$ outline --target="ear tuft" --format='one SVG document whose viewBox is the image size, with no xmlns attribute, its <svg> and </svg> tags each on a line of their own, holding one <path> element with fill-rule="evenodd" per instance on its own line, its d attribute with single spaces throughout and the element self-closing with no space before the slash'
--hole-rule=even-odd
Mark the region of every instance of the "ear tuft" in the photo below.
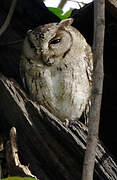
<svg viewBox="0 0 117 180">
<path fill-rule="evenodd" d="M 71 18 L 66 19 L 62 20 L 59 24 L 59 27 L 69 26 L 73 23 L 73 19 Z"/>
<path fill-rule="evenodd" d="M 27 35 L 29 35 L 32 31 L 30 28 L 27 32 Z"/>
</svg>

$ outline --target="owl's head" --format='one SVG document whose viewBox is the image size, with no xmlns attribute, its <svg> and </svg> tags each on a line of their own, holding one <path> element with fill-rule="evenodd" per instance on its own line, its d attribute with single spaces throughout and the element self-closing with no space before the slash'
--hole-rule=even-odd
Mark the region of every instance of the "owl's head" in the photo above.
<svg viewBox="0 0 117 180">
<path fill-rule="evenodd" d="M 71 25 L 73 21 L 72 17 L 68 19 L 63 20 L 59 23 L 52 23 L 37 27 L 33 31 L 29 31 L 27 34 L 27 36 L 24 42 L 24 49 L 23 47 L 24 55 L 28 58 L 32 60 L 30 61 L 34 61 L 37 63 L 43 63 L 47 65 L 51 65 L 54 63 L 56 63 L 62 59 L 66 57 L 66 55 L 70 52 L 73 47 L 73 43 L 76 41 L 77 43 L 77 36 L 79 32 L 74 28 Z M 74 47 L 75 49 L 77 48 L 75 47 Z"/>
</svg>

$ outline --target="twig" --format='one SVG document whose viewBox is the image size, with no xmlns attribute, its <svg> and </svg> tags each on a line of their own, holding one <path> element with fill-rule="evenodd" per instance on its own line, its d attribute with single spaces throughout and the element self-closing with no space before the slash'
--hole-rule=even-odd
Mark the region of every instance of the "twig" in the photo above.
<svg viewBox="0 0 117 180">
<path fill-rule="evenodd" d="M 10 42 L 2 43 L 0 43 L 0 46 L 10 46 L 18 44 L 23 43 L 24 39 L 18 39 L 20 40 L 15 40 Z"/>
<path fill-rule="evenodd" d="M 16 6 L 17 0 L 13 0 L 9 11 L 5 21 L 3 25 L 1 26 L 0 31 L 0 36 L 5 32 L 9 25 L 11 21 L 12 16 L 14 12 Z"/>
<path fill-rule="evenodd" d="M 68 1 L 66 0 L 61 0 L 58 6 L 58 8 L 61 8 L 62 9 L 66 3 Z"/>
<path fill-rule="evenodd" d="M 89 120 L 88 131 L 87 145 L 84 162 L 83 171 L 82 180 L 93 180 L 93 175 L 95 160 L 96 150 L 98 135 L 99 124 L 100 116 L 101 101 L 102 97 L 103 83 L 103 75 L 104 77 L 103 70 L 103 55 L 104 43 L 104 39 L 105 19 L 105 0 L 95 0 L 94 3 L 94 31 L 93 58 L 94 65 L 93 76 L 92 98 L 92 103 Z"/>
</svg>

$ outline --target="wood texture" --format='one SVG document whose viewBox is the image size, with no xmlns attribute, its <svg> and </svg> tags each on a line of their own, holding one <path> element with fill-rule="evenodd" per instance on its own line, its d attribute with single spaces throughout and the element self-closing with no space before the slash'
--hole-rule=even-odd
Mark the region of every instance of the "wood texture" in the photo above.
<svg viewBox="0 0 117 180">
<path fill-rule="evenodd" d="M 21 89 L 17 83 L 2 76 L 0 78 L 0 87 L 1 91 L 0 96 L 0 110 L 4 115 L 5 119 L 4 123 L 9 122 L 10 127 L 16 127 L 17 135 L 17 143 L 19 155 L 20 163 L 29 167 L 29 169 L 34 176 L 41 179 L 67 179 L 65 180 L 71 179 L 75 180 L 81 178 L 82 163 L 84 154 L 86 147 L 87 129 L 82 123 L 78 121 L 73 123 L 67 128 L 54 116 L 47 111 L 44 107 L 38 105 L 30 100 Z M 113 179 L 113 180 L 117 178 L 117 165 L 113 160 L 111 156 L 109 156 L 101 142 L 98 141 L 98 146 L 96 152 L 95 176 L 94 174 L 95 179 Z M 19 172 L 17 175 L 21 175 Z"/>
<path fill-rule="evenodd" d="M 88 131 L 88 135 L 87 142 L 86 151 L 84 159 L 83 167 L 82 180 L 93 180 L 93 178 L 95 159 L 96 151 L 97 141 L 99 134 L 99 127 L 100 117 L 101 107 L 103 88 L 104 71 L 103 64 L 104 45 L 105 25 L 105 0 L 95 0 L 94 3 L 94 29 L 93 48 L 93 67 L 92 86 L 91 103 L 91 107 L 89 115 Z"/>
</svg>

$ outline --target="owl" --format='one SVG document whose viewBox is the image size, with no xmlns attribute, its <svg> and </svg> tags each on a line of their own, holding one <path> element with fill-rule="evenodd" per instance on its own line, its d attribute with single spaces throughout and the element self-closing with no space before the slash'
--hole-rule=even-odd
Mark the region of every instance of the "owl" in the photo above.
<svg viewBox="0 0 117 180">
<path fill-rule="evenodd" d="M 84 111 L 89 101 L 91 95 L 92 81 L 93 60 L 92 56 L 92 52 L 90 47 L 87 43 L 85 39 L 78 30 L 71 26 L 73 19 L 69 18 L 58 23 L 52 23 L 43 25 L 38 27 L 33 30 L 28 31 L 27 35 L 24 41 L 23 50 L 21 58 L 20 67 L 21 77 L 23 82 L 28 89 L 31 97 L 35 101 L 42 105 L 50 112 L 60 119 L 63 123 L 67 118 L 69 121 L 73 121 L 79 119 Z"/>
</svg>

